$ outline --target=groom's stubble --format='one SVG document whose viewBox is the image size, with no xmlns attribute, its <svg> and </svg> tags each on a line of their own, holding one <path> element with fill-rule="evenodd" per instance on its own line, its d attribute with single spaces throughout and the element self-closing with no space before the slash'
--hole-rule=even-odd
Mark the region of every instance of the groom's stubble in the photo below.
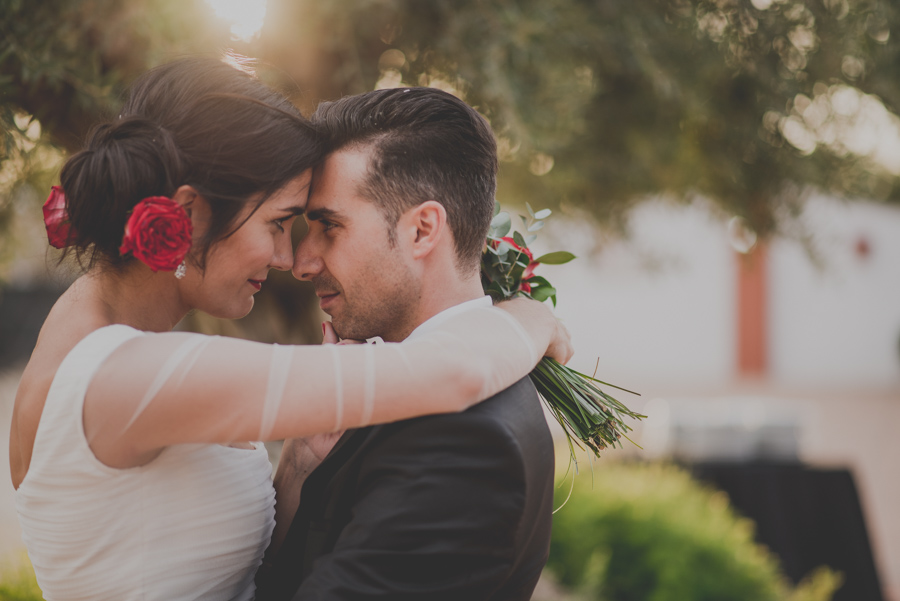
<svg viewBox="0 0 900 601">
<path fill-rule="evenodd" d="M 327 312 L 331 315 L 333 328 L 341 339 L 364 340 L 378 336 L 389 342 L 400 342 L 418 325 L 411 323 L 421 299 L 421 290 L 415 278 L 405 265 L 399 262 L 382 261 L 380 267 L 372 272 L 368 281 L 355 282 L 352 288 L 345 288 L 328 273 L 322 273 L 311 280 L 317 290 L 338 291 L 341 297 L 338 307 Z"/>
</svg>

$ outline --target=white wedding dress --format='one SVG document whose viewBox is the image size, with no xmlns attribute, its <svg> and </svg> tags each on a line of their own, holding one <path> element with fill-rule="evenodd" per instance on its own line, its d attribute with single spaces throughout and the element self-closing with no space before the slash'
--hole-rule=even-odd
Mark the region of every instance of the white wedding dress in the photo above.
<svg viewBox="0 0 900 601">
<path fill-rule="evenodd" d="M 85 395 L 90 379 L 107 357 L 126 341 L 144 333 L 127 326 L 115 325 L 98 329 L 79 342 L 61 364 L 50 388 L 39 424 L 29 471 L 15 494 L 23 538 L 46 600 L 51 601 L 110 601 L 246 600 L 254 598 L 253 580 L 274 526 L 274 492 L 266 450 L 261 443 L 251 450 L 212 444 L 173 445 L 145 466 L 127 469 L 113 469 L 96 459 L 85 438 L 82 416 Z"/>
</svg>

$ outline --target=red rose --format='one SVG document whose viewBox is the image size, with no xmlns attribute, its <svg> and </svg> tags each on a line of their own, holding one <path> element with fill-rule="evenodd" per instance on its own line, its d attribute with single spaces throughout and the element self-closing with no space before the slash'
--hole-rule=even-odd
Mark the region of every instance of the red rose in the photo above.
<svg viewBox="0 0 900 601">
<path fill-rule="evenodd" d="M 131 252 L 133 256 L 147 265 L 155 272 L 159 270 L 174 271 L 183 260 L 191 247 L 192 237 L 192 223 L 187 213 L 181 205 L 165 197 L 149 197 L 140 201 L 134 208 L 125 226 L 125 232 L 120 250 L 123 255 Z"/>
<path fill-rule="evenodd" d="M 513 238 L 509 237 L 503 237 L 502 240 L 506 242 L 519 251 L 525 254 L 529 258 L 529 263 L 522 275 L 522 280 L 520 286 L 520 290 L 527 293 L 531 293 L 531 286 L 525 281 L 534 276 L 534 269 L 539 263 L 534 261 L 534 259 L 532 251 L 526 247 L 522 247 L 517 244 Z"/>
<path fill-rule="evenodd" d="M 522 247 L 517 244 L 514 238 L 510 237 L 504 237 L 500 239 L 504 241 L 514 248 L 524 253 L 528 257 L 530 261 L 533 261 L 533 255 L 531 250 L 526 247 Z"/>
<path fill-rule="evenodd" d="M 44 221 L 50 245 L 57 249 L 65 248 L 68 244 L 69 239 L 72 234 L 69 218 L 66 207 L 66 199 L 63 190 L 57 186 L 52 186 L 51 192 L 43 206 Z"/>
</svg>

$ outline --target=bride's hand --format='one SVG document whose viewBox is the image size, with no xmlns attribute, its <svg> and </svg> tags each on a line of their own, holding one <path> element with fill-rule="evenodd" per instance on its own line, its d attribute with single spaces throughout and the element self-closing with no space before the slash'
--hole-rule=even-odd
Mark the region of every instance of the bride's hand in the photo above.
<svg viewBox="0 0 900 601">
<path fill-rule="evenodd" d="M 304 473 L 309 473 L 321 463 L 341 437 L 345 431 L 341 430 L 337 432 L 312 435 L 312 436 L 289 439 L 285 442 L 285 450 L 290 449 L 296 466 Z"/>
<path fill-rule="evenodd" d="M 537 301 L 523 298 L 517 298 L 499 303 L 497 307 L 506 311 L 519 321 L 526 330 L 538 341 L 549 341 L 543 353 L 546 357 L 550 357 L 563 364 L 567 363 L 574 353 L 569 332 L 546 305 Z"/>
<path fill-rule="evenodd" d="M 565 365 L 570 360 L 574 353 L 574 349 L 571 340 L 571 336 L 567 328 L 563 325 L 561 321 L 553 316 L 556 328 L 554 332 L 554 336 L 545 354 L 546 356 L 554 358 L 560 363 Z"/>
<path fill-rule="evenodd" d="M 344 430 L 336 432 L 286 439 L 283 446 L 278 471 L 279 476 L 275 481 L 282 481 L 284 477 L 279 475 L 288 470 L 290 477 L 303 479 L 320 465 L 343 434 Z"/>
<path fill-rule="evenodd" d="M 361 340 L 345 339 L 340 339 L 336 333 L 331 322 L 323 322 L 323 344 L 336 344 L 340 345 L 361 344 L 365 344 L 366 342 Z"/>
</svg>

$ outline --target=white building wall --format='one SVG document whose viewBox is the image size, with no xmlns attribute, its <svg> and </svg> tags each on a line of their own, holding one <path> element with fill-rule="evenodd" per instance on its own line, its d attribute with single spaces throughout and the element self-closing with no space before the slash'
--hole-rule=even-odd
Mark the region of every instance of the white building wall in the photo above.
<svg viewBox="0 0 900 601">
<path fill-rule="evenodd" d="M 627 387 L 649 379 L 655 382 L 688 383 L 700 380 L 723 385 L 730 379 L 735 358 L 735 315 L 734 264 L 723 226 L 702 208 L 674 207 L 659 203 L 649 203 L 634 211 L 629 241 L 606 244 L 600 256 L 590 257 L 590 245 L 583 231 L 571 236 L 571 226 L 559 221 L 550 239 L 537 241 L 548 245 L 547 250 L 572 250 L 581 258 L 565 266 L 543 266 L 539 269 L 559 290 L 557 313 L 570 328 L 576 350 L 575 367 L 593 370 L 598 356 L 600 360 L 598 376 Z"/>
<path fill-rule="evenodd" d="M 821 266 L 814 266 L 807 252 L 796 242 L 781 240 L 772 246 L 770 272 L 770 342 L 771 376 L 774 381 L 790 386 L 880 389 L 900 387 L 900 208 L 865 203 L 845 203 L 818 198 L 808 206 L 803 219 L 814 234 L 811 244 Z M 858 244 L 868 245 L 868 253 L 860 252 Z"/>
<path fill-rule="evenodd" d="M 576 350 L 575 366 L 592 370 L 599 356 L 601 373 L 615 382 L 637 386 L 643 381 L 677 386 L 702 384 L 704 388 L 726 385 L 736 377 L 736 261 L 723 223 L 701 207 L 685 207 L 650 201 L 632 213 L 630 240 L 608 243 L 598 256 L 589 256 L 594 234 L 587 226 L 567 224 L 561 218 L 549 222 L 550 235 L 538 239 L 536 251 L 571 250 L 581 257 L 566 266 L 543 266 L 538 269 L 560 290 L 557 313 L 571 329 Z M 900 387 L 900 207 L 819 199 L 810 203 L 803 219 L 815 234 L 811 243 L 818 265 L 798 241 L 779 239 L 772 243 L 769 256 L 769 380 L 776 384 L 815 390 L 826 387 L 880 389 Z M 865 239 L 871 251 L 865 257 L 855 250 L 858 240 Z"/>
</svg>

